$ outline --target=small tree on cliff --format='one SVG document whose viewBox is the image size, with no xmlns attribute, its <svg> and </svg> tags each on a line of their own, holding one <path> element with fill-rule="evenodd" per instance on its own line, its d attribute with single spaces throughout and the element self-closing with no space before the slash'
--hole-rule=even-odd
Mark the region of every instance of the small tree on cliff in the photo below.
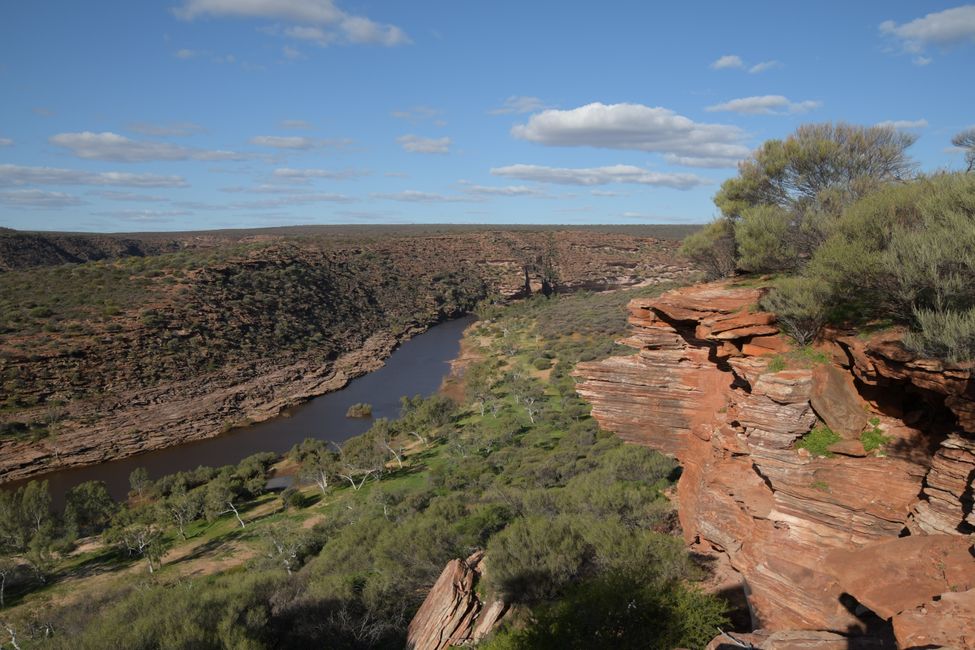
<svg viewBox="0 0 975 650">
<path fill-rule="evenodd" d="M 965 152 L 965 159 L 967 166 L 966 172 L 971 172 L 975 171 L 975 128 L 969 128 L 955 135 L 952 139 L 952 144 L 956 147 L 962 148 Z"/>
</svg>

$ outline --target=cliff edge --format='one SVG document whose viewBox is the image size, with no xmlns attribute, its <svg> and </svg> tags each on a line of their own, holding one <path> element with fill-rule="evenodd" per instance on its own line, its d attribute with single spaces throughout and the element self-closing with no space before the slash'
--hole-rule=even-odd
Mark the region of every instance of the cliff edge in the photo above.
<svg viewBox="0 0 975 650">
<path fill-rule="evenodd" d="M 762 288 L 726 282 L 684 288 L 629 303 L 632 334 L 622 342 L 637 352 L 577 366 L 578 392 L 593 405 L 593 417 L 631 443 L 649 446 L 676 457 L 684 468 L 678 486 L 678 511 L 686 541 L 702 553 L 724 554 L 740 576 L 756 628 L 768 632 L 798 630 L 829 632 L 865 641 L 895 634 L 898 647 L 975 647 L 975 576 L 973 492 L 975 473 L 975 385 L 972 367 L 916 358 L 901 345 L 896 329 L 867 335 L 829 330 L 815 349 L 795 350 L 779 332 L 774 315 L 756 310 Z"/>
</svg>

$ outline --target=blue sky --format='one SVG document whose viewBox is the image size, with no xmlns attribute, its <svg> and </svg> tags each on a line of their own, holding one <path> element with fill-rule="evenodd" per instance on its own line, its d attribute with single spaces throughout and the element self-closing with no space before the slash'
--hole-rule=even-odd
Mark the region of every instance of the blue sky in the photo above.
<svg viewBox="0 0 975 650">
<path fill-rule="evenodd" d="M 949 146 L 952 134 L 975 124 L 975 5 L 934 2 L 686 2 L 670 7 L 648 2 L 531 2 L 290 0 L 36 1 L 3 4 L 0 17 L 0 225 L 22 229 L 102 231 L 176 230 L 320 223 L 701 223 L 714 217 L 712 197 L 723 179 L 735 174 L 735 163 L 767 138 L 783 137 L 805 122 L 893 123 L 920 136 L 910 151 L 925 170 L 962 168 L 963 155 Z"/>
</svg>

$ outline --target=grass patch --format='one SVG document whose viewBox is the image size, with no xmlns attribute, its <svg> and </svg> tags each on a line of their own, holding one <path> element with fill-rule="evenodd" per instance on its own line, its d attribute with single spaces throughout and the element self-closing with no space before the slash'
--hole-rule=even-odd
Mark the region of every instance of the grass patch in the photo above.
<svg viewBox="0 0 975 650">
<path fill-rule="evenodd" d="M 797 441 L 795 444 L 795 449 L 806 449 L 809 453 L 815 457 L 833 457 L 833 453 L 828 450 L 830 446 L 840 441 L 842 437 L 824 425 L 819 425 Z"/>
<path fill-rule="evenodd" d="M 880 422 L 879 418 L 875 417 L 869 419 L 872 428 L 863 432 L 859 438 L 865 450 L 869 452 L 879 449 L 890 442 L 890 437 L 884 435 L 879 426 Z"/>
</svg>

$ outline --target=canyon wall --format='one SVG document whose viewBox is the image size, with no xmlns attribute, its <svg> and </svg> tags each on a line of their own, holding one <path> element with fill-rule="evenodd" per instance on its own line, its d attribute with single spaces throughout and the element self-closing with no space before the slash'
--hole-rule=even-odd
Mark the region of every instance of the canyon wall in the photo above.
<svg viewBox="0 0 975 650">
<path fill-rule="evenodd" d="M 267 237 L 241 245 L 214 235 L 181 243 L 197 252 L 143 259 L 110 259 L 94 264 L 45 267 L 45 254 L 17 263 L 38 267 L 0 273 L 0 377 L 0 483 L 28 478 L 54 469 L 92 464 L 217 435 L 233 426 L 264 420 L 308 398 L 340 388 L 350 379 L 379 367 L 398 343 L 440 321 L 466 313 L 487 296 L 518 297 L 541 288 L 537 258 L 551 253 L 562 290 L 606 288 L 686 279 L 694 270 L 676 258 L 677 241 L 589 231 L 481 231 L 425 234 L 344 234 L 342 239 Z M 58 235 L 51 245 L 64 243 Z"/>
<path fill-rule="evenodd" d="M 971 368 L 915 358 L 900 344 L 897 330 L 864 336 L 828 331 L 815 351 L 794 351 L 779 332 L 774 315 L 756 310 L 762 289 L 730 283 L 714 283 L 671 291 L 656 299 L 636 300 L 629 305 L 632 333 L 623 342 L 637 353 L 577 366 L 578 392 L 592 404 L 594 418 L 629 442 L 649 446 L 676 457 L 683 467 L 677 490 L 678 511 L 686 541 L 701 553 L 723 554 L 740 577 L 756 627 L 766 632 L 821 631 L 829 641 L 803 647 L 838 647 L 835 634 L 879 642 L 893 628 L 899 647 L 975 647 L 975 566 L 971 534 L 975 529 L 972 500 L 975 471 L 975 388 Z M 810 453 L 800 441 L 820 420 L 839 436 L 824 456 Z"/>
</svg>

